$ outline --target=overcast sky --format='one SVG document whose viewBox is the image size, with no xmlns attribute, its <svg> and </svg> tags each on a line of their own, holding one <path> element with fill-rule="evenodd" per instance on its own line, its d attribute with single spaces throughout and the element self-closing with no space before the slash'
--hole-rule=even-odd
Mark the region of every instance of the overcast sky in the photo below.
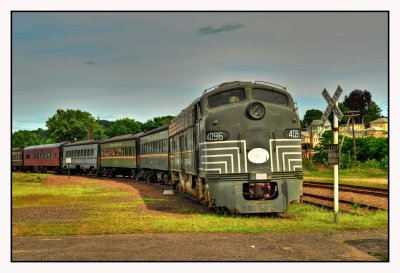
<svg viewBox="0 0 400 273">
<path fill-rule="evenodd" d="M 176 115 L 207 88 L 224 82 L 237 80 L 252 81 L 258 80 L 276 83 L 286 87 L 298 104 L 301 120 L 307 110 L 314 108 L 324 111 L 327 105 L 321 94 L 325 87 L 332 96 L 339 83 L 343 89 L 340 101 L 354 89 L 369 90 L 372 98 L 383 111 L 383 116 L 388 114 L 388 18 L 385 12 L 216 12 L 128 12 L 124 13 L 114 12 L 13 12 L 12 18 L 12 131 L 21 130 L 46 129 L 45 121 L 59 109 L 79 109 L 89 112 L 96 118 L 111 120 L 127 117 L 143 122 L 156 116 Z"/>
</svg>

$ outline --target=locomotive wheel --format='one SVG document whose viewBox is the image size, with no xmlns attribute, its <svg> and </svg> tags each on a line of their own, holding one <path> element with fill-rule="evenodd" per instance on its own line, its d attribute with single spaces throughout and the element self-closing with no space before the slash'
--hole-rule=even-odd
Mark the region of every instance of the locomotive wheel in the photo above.
<svg viewBox="0 0 400 273">
<path fill-rule="evenodd" d="M 154 176 L 150 171 L 147 175 L 147 182 L 154 182 Z"/>
<path fill-rule="evenodd" d="M 167 185 L 169 181 L 168 176 L 168 174 L 166 173 L 162 175 L 162 180 L 163 184 Z"/>
<path fill-rule="evenodd" d="M 131 175 L 132 179 L 135 179 L 136 177 L 136 171 L 134 170 L 133 169 Z"/>
<path fill-rule="evenodd" d="M 115 174 L 115 170 L 111 170 L 109 171 L 107 176 L 110 178 L 114 178 L 116 175 Z"/>
<path fill-rule="evenodd" d="M 208 188 L 206 188 L 204 192 L 204 202 L 206 206 L 207 204 L 208 208 L 210 208 L 212 207 L 211 196 L 210 189 Z"/>
</svg>

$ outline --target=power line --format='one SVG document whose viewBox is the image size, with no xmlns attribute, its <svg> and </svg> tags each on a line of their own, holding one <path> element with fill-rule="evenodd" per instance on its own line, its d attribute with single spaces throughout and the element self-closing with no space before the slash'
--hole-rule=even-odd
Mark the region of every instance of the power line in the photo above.
<svg viewBox="0 0 400 273">
<path fill-rule="evenodd" d="M 386 104 L 388 104 L 388 101 L 386 101 L 382 103 L 377 106 L 380 107 Z"/>
</svg>

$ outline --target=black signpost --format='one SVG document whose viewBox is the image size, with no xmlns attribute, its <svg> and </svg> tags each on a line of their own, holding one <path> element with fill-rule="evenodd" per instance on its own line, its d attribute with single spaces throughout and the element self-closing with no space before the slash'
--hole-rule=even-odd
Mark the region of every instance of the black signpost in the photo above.
<svg viewBox="0 0 400 273">
<path fill-rule="evenodd" d="M 339 164 L 339 144 L 329 144 L 328 147 L 328 163 L 332 165 Z"/>
</svg>

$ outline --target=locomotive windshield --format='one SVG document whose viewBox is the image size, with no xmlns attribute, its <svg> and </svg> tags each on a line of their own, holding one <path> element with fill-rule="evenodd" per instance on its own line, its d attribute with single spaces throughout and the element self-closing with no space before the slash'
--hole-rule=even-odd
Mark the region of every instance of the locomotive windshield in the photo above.
<svg viewBox="0 0 400 273">
<path fill-rule="evenodd" d="M 262 89 L 253 89 L 253 97 L 255 100 L 259 100 L 272 103 L 288 106 L 288 99 L 286 95 L 281 93 L 270 90 Z"/>
<path fill-rule="evenodd" d="M 246 98 L 244 89 L 234 89 L 236 90 L 231 90 L 217 94 L 213 95 L 208 98 L 208 107 L 210 108 L 214 108 L 223 105 L 237 102 L 242 101 Z"/>
</svg>

